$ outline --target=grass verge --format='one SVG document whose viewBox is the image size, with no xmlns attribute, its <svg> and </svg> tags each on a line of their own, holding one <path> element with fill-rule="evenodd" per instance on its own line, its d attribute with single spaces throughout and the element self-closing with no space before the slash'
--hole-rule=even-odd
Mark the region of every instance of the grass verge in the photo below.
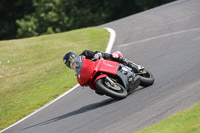
<svg viewBox="0 0 200 133">
<path fill-rule="evenodd" d="M 6 41 L 0 41 L 0 108 L 0 130 L 5 128 L 19 120 L 50 101 L 54 99 L 58 96 L 71 88 L 77 84 L 77 82 L 73 71 L 68 69 L 64 65 L 62 59 L 64 54 L 69 51 L 73 51 L 79 54 L 85 49 L 92 50 L 98 50 L 105 51 L 106 45 L 109 39 L 109 33 L 105 29 L 97 28 L 84 28 L 86 29 L 76 30 L 68 32 L 29 38 Z"/>
<path fill-rule="evenodd" d="M 143 130 L 136 132 L 139 133 L 200 133 L 200 103 L 184 111 L 178 113 L 150 127 L 148 127 Z"/>
</svg>

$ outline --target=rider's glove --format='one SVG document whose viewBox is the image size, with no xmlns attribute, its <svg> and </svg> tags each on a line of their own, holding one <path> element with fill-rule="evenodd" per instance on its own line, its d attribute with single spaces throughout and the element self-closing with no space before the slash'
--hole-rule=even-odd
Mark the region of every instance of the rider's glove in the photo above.
<svg viewBox="0 0 200 133">
<path fill-rule="evenodd" d="M 120 56 L 116 53 L 113 53 L 112 56 L 114 59 L 118 59 L 119 57 Z"/>
<path fill-rule="evenodd" d="M 103 56 L 102 55 L 101 53 L 96 53 L 94 56 L 94 58 L 98 60 L 99 59 Z"/>
</svg>

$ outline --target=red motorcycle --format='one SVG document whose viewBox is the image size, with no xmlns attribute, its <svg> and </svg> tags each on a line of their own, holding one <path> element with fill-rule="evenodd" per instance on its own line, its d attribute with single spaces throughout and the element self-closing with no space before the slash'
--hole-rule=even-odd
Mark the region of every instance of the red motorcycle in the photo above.
<svg viewBox="0 0 200 133">
<path fill-rule="evenodd" d="M 138 73 L 134 73 L 131 68 L 128 67 L 120 63 L 108 60 L 104 60 L 103 58 L 99 58 L 101 59 L 95 61 L 87 59 L 83 56 L 78 60 L 81 60 L 81 64 L 78 64 L 79 68 L 76 68 L 76 73 L 77 79 L 80 85 L 83 86 L 88 86 L 92 89 L 95 90 L 96 93 L 100 95 L 106 95 L 111 97 L 115 99 L 121 99 L 126 98 L 128 94 L 132 93 L 138 86 L 142 86 L 146 87 L 152 85 L 154 81 L 154 78 L 152 74 L 148 71 L 144 69 Z M 120 56 L 124 56 L 120 53 L 115 52 Z"/>
</svg>

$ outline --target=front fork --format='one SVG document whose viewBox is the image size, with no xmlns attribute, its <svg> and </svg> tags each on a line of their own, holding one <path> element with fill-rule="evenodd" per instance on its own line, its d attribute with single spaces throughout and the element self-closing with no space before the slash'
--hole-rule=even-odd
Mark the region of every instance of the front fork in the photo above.
<svg viewBox="0 0 200 133">
<path fill-rule="evenodd" d="M 113 87 L 115 84 L 115 82 L 111 79 L 108 77 L 106 77 L 106 79 Z"/>
</svg>

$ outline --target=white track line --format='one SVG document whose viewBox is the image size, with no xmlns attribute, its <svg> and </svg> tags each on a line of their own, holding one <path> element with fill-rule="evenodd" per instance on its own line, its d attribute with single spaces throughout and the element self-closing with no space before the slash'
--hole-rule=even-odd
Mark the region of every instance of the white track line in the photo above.
<svg viewBox="0 0 200 133">
<path fill-rule="evenodd" d="M 40 111 L 46 108 L 47 107 L 60 99 L 74 90 L 81 85 L 78 84 L 72 88 L 68 91 L 58 97 L 50 102 L 46 104 L 32 113 L 18 121 L 10 126 L 6 128 L 1 131 L 0 132 L 1 133 L 13 127 L 23 121 L 27 119 Z M 110 39 L 107 45 L 106 52 L 109 53 L 110 53 L 111 50 L 115 40 L 116 35 L 114 30 L 109 28 L 104 28 L 107 29 L 108 32 L 110 32 Z"/>
<path fill-rule="evenodd" d="M 107 46 L 106 51 L 106 53 L 110 53 L 113 46 L 115 40 L 116 34 L 114 30 L 110 28 L 104 28 L 107 29 L 108 32 L 110 32 L 110 39 Z"/>
<path fill-rule="evenodd" d="M 153 37 L 142 40 L 137 41 L 133 42 L 132 42 L 118 46 L 119 47 L 124 47 L 130 45 L 136 44 L 137 43 L 141 43 L 156 39 L 169 36 L 173 35 L 180 34 L 193 31 L 197 31 L 200 30 L 200 28 L 192 28 L 194 29 L 189 29 L 180 31 L 167 34 L 165 34 L 158 36 Z"/>
</svg>

